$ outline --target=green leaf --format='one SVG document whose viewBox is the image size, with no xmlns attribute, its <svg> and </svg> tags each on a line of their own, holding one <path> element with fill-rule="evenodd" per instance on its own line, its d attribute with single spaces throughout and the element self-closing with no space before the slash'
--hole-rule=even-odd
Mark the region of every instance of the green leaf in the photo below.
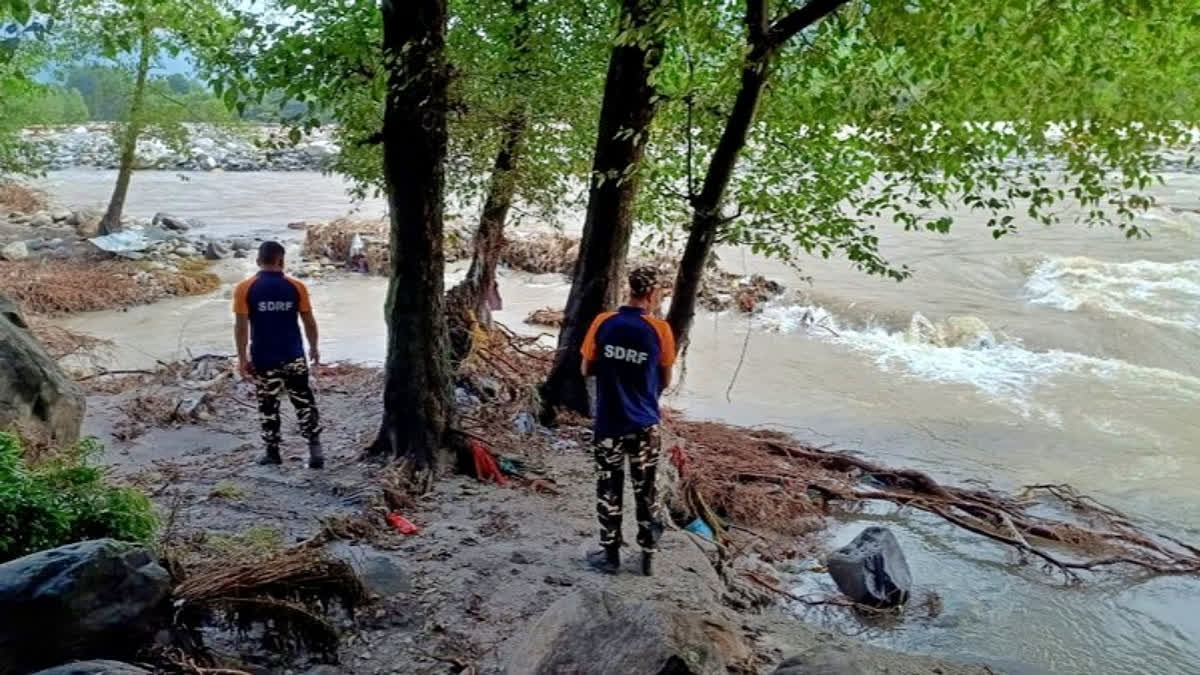
<svg viewBox="0 0 1200 675">
<path fill-rule="evenodd" d="M 298 128 L 292 128 L 289 132 L 289 141 L 294 145 L 298 145 L 302 138 L 302 131 Z"/>
<path fill-rule="evenodd" d="M 9 0 L 11 12 L 16 23 L 20 25 L 24 25 L 28 23 L 31 17 L 31 8 L 27 0 Z"/>
</svg>

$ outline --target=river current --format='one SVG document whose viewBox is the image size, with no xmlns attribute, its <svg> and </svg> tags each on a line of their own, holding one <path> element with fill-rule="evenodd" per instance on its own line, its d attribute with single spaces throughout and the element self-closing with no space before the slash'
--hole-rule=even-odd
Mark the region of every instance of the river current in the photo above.
<svg viewBox="0 0 1200 675">
<path fill-rule="evenodd" d="M 1017 235 L 993 241 L 981 218 L 960 212 L 952 235 L 897 232 L 880 224 L 881 249 L 894 261 L 915 268 L 914 277 L 902 283 L 864 276 L 842 260 L 805 260 L 801 271 L 733 249 L 721 252 L 722 265 L 731 271 L 766 274 L 794 291 L 753 317 L 704 314 L 696 322 L 683 385 L 667 403 L 694 416 L 783 428 L 805 441 L 855 451 L 889 463 L 923 469 L 946 481 L 985 479 L 997 487 L 1066 482 L 1149 523 L 1197 542 L 1200 533 L 1200 175 L 1166 174 L 1154 193 L 1159 203 L 1141 220 L 1152 236 L 1128 241 L 1117 229 L 1026 224 Z M 1176 577 L 1136 581 L 1099 578 L 1073 589 L 1033 568 L 1016 567 L 1007 552 L 946 524 L 884 510 L 861 516 L 893 527 L 907 551 L 917 587 L 937 591 L 946 605 L 940 618 L 869 629 L 862 638 L 903 649 L 1004 665 L 1019 661 L 1061 673 L 1200 673 L 1200 582 Z M 301 236 L 285 227 L 289 221 L 330 219 L 356 210 L 365 217 L 383 214 L 382 202 L 351 203 L 339 178 L 310 173 L 202 173 L 142 172 L 135 175 L 126 213 L 145 218 L 160 210 L 205 221 L 209 235 Z M 212 296 L 173 300 L 146 307 L 71 317 L 65 324 L 118 342 L 114 360 L 127 366 L 194 353 L 231 351 L 228 288 Z M 358 277 L 310 283 L 328 360 L 382 361 L 384 280 Z M 561 277 L 502 273 L 500 320 L 517 329 L 529 310 L 562 306 L 569 288 Z M 102 204 L 114 179 L 108 171 L 72 170 L 49 174 L 44 186 L 59 203 L 76 207 Z M 794 584 L 804 592 L 830 587 L 817 576 L 800 574 Z M 831 535 L 840 546 L 862 528 L 846 522 Z M 222 272 L 230 282 L 252 269 L 239 261 Z M 813 615 L 843 631 L 857 624 Z M 562 227 L 578 232 L 581 219 L 571 218 Z M 462 268 L 450 268 L 448 281 L 461 276 Z"/>
</svg>

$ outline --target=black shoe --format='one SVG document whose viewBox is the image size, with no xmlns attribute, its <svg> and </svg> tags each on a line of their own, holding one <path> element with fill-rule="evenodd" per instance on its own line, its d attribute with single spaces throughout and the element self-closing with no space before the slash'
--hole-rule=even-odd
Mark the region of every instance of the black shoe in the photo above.
<svg viewBox="0 0 1200 675">
<path fill-rule="evenodd" d="M 641 563 L 642 574 L 645 576 L 652 576 L 652 570 L 653 552 L 643 551 Z"/>
<path fill-rule="evenodd" d="M 282 465 L 282 460 L 278 447 L 268 447 L 265 453 L 258 461 L 258 465 Z"/>
<path fill-rule="evenodd" d="M 588 553 L 586 557 L 588 565 L 596 570 L 606 574 L 617 574 L 620 569 L 620 564 L 619 549 L 613 548 L 606 548 L 601 550 Z"/>
<path fill-rule="evenodd" d="M 324 459 L 322 446 L 319 438 L 315 438 L 309 441 L 309 453 L 310 457 L 308 463 L 309 469 L 322 469 L 324 466 Z"/>
</svg>

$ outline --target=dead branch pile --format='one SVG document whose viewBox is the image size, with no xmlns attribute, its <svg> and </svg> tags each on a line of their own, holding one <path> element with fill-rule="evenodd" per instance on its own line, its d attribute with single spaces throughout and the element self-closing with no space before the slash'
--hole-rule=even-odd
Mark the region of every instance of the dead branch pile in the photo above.
<svg viewBox="0 0 1200 675">
<path fill-rule="evenodd" d="M 46 209 L 47 205 L 46 195 L 41 191 L 18 183 L 7 181 L 0 181 L 0 210 L 24 213 L 32 213 Z"/>
<path fill-rule="evenodd" d="M 571 274 L 578 252 L 579 240 L 556 232 L 550 233 L 536 233 L 512 237 L 506 240 L 501 256 L 501 263 L 511 269 L 534 274 L 556 273 L 561 274 Z"/>
<path fill-rule="evenodd" d="M 548 307 L 535 310 L 528 315 L 524 321 L 527 324 L 556 328 L 560 328 L 563 324 L 565 320 L 565 313 L 561 310 L 557 310 Z"/>
<path fill-rule="evenodd" d="M 328 557 L 315 548 L 301 545 L 261 560 L 232 565 L 228 560 L 215 561 L 186 572 L 173 591 L 178 627 L 189 631 L 196 640 L 200 639 L 199 630 L 216 618 L 245 634 L 254 626 L 269 627 L 264 636 L 274 648 L 287 653 L 303 648 L 330 654 L 336 653 L 339 639 L 338 629 L 323 616 L 335 602 L 350 613 L 367 601 L 365 589 L 351 566 L 345 562 Z"/>
<path fill-rule="evenodd" d="M 31 314 L 53 315 L 127 307 L 150 303 L 169 295 L 185 296 L 203 294 L 217 289 L 220 284 L 219 278 L 207 270 L 207 262 L 186 263 L 178 270 L 146 270 L 136 262 L 67 260 L 63 261 L 32 261 L 10 262 L 0 266 L 0 293 L 12 298 Z"/>
<path fill-rule="evenodd" d="M 720 534 L 724 519 L 785 533 L 810 530 L 812 519 L 835 510 L 877 500 L 924 511 L 959 527 L 1015 549 L 1023 559 L 1039 558 L 1047 569 L 1058 569 L 1071 584 L 1080 580 L 1077 571 L 1122 566 L 1163 574 L 1200 574 L 1200 549 L 1169 535 L 1145 530 L 1121 513 L 1061 485 L 1030 485 L 1022 494 L 1012 495 L 989 489 L 972 489 L 943 485 L 920 471 L 893 469 L 849 455 L 800 446 L 784 434 L 740 429 L 717 423 L 674 420 L 668 427 L 679 439 L 669 443 L 667 453 L 681 478 L 670 491 L 670 505 L 704 518 Z M 1062 515 L 1043 515 L 1056 506 Z"/>
</svg>

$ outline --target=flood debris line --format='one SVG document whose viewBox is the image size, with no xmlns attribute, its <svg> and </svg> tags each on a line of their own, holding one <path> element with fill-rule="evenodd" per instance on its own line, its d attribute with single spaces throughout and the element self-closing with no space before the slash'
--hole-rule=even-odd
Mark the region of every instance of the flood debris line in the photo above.
<svg viewBox="0 0 1200 675">
<path fill-rule="evenodd" d="M 678 477 L 668 491 L 670 506 L 696 514 L 733 547 L 740 533 L 728 533 L 726 520 L 788 536 L 820 529 L 824 516 L 868 502 L 887 502 L 933 514 L 954 525 L 1016 550 L 1022 562 L 1040 562 L 1047 571 L 1060 571 L 1067 583 L 1079 583 L 1081 571 L 1124 567 L 1138 571 L 1165 574 L 1200 574 L 1200 549 L 1169 534 L 1151 532 L 1123 514 L 1065 485 L 1033 485 L 1014 495 L 986 488 L 968 488 L 942 485 L 924 472 L 886 467 L 852 455 L 802 446 L 783 433 L 742 429 L 715 423 L 673 419 L 668 425 L 676 437 L 667 451 Z M 779 555 L 779 548 L 757 546 L 763 553 Z"/>
<path fill-rule="evenodd" d="M 220 285 L 218 277 L 209 271 L 207 262 L 200 260 L 182 263 L 174 267 L 127 261 L 69 260 L 8 262 L 0 266 L 0 293 L 12 298 L 31 314 L 54 315 L 129 307 L 153 302 L 166 297 L 198 295 L 215 291 Z"/>
<path fill-rule="evenodd" d="M 303 254 L 308 260 L 328 261 L 354 271 L 373 274 L 387 274 L 389 269 L 389 223 L 385 220 L 344 219 L 307 226 Z M 513 233 L 505 240 L 500 262 L 509 269 L 528 274 L 570 274 L 578 254 L 579 239 L 556 232 Z M 708 311 L 720 312 L 733 310 L 743 313 L 755 313 L 767 302 L 783 295 L 787 288 L 760 275 L 740 275 L 721 269 L 714 264 L 707 269 L 699 290 L 699 304 Z M 472 255 L 470 231 L 454 227 L 447 233 L 444 249 L 447 262 L 468 261 Z M 675 276 L 676 259 L 672 256 L 648 251 L 634 251 L 630 265 L 649 265 L 658 268 L 666 280 Z M 530 314 L 525 323 L 552 326 L 561 325 L 560 313 L 551 307 Z"/>
</svg>

